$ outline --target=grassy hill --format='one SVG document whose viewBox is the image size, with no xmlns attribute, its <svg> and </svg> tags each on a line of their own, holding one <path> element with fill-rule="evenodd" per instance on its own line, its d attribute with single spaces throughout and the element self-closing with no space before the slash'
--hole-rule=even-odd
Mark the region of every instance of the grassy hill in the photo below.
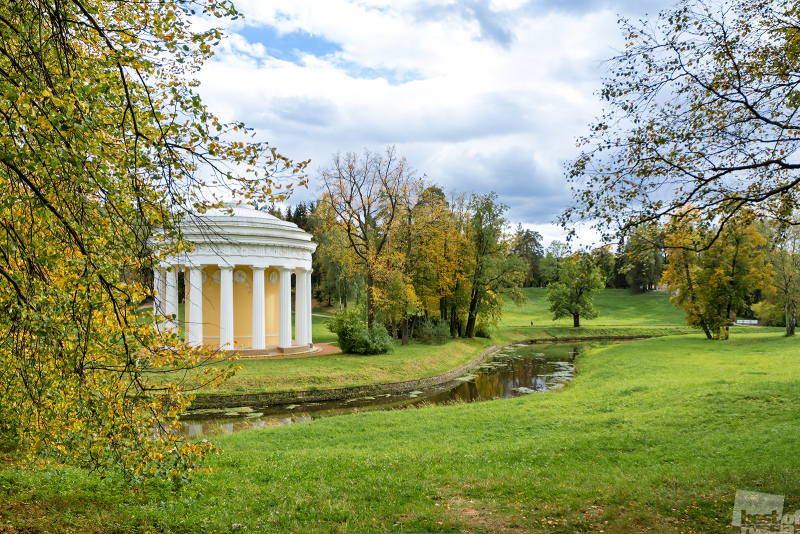
<svg viewBox="0 0 800 534">
<path fill-rule="evenodd" d="M 219 437 L 224 453 L 210 460 L 215 470 L 177 494 L 155 484 L 134 492 L 119 489 L 118 482 L 66 468 L 37 473 L 7 467 L 0 472 L 0 531 L 12 524 L 18 532 L 318 532 L 657 532 L 728 532 L 736 489 L 785 495 L 787 512 L 800 508 L 800 457 L 796 454 L 800 436 L 795 407 L 800 403 L 800 341 L 773 333 L 762 333 L 709 342 L 699 335 L 659 338 L 596 349 L 579 358 L 577 378 L 562 392 L 465 405 L 432 407 L 392 412 L 370 412 Z"/>
<path fill-rule="evenodd" d="M 587 326 L 616 326 L 620 325 L 631 326 L 685 326 L 685 315 L 670 303 L 667 293 L 659 291 L 651 291 L 639 293 L 625 289 L 605 289 L 595 298 L 595 306 L 599 314 L 598 318 L 589 320 L 580 319 Z M 507 299 L 505 303 L 504 315 L 499 327 L 504 328 L 524 325 L 533 321 L 536 326 L 553 325 L 572 327 L 572 319 L 567 317 L 553 322 L 546 290 L 542 288 L 527 288 L 523 290 L 527 301 L 521 306 L 517 306 Z"/>
<path fill-rule="evenodd" d="M 341 354 L 283 360 L 241 360 L 242 370 L 232 379 L 216 387 L 207 389 L 200 394 L 230 394 L 273 391 L 324 389 L 409 380 L 445 373 L 466 363 L 493 344 L 497 345 L 536 338 L 549 338 L 636 335 L 659 335 L 691 332 L 682 313 L 669 303 L 668 296 L 662 292 L 637 293 L 626 290 L 605 290 L 595 299 L 600 316 L 596 319 L 582 322 L 583 328 L 573 328 L 571 318 L 553 322 L 545 289 L 530 288 L 524 290 L 527 300 L 521 307 L 506 299 L 503 318 L 491 339 L 454 339 L 444 346 L 430 346 L 413 341 L 407 347 L 397 344 L 393 353 L 379 356 L 368 356 Z M 313 316 L 315 342 L 336 340 L 335 335 L 331 334 L 323 323 L 325 317 Z"/>
<path fill-rule="evenodd" d="M 504 312 L 496 334 L 499 340 L 513 340 L 554 337 L 579 337 L 629 335 L 658 335 L 684 333 L 693 331 L 686 325 L 685 315 L 669 302 L 669 297 L 665 292 L 651 291 L 640 293 L 625 289 L 605 289 L 595 297 L 595 306 L 599 314 L 597 318 L 588 320 L 581 318 L 581 328 L 573 328 L 571 317 L 553 321 L 545 288 L 525 288 L 524 293 L 527 301 L 519 307 L 507 298 L 504 304 Z"/>
</svg>

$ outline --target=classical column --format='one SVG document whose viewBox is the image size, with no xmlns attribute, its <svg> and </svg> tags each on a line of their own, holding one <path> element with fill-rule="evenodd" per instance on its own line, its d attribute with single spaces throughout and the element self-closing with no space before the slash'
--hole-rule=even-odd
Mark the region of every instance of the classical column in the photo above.
<svg viewBox="0 0 800 534">
<path fill-rule="evenodd" d="M 154 305 L 153 314 L 157 316 L 164 315 L 164 304 L 165 294 L 164 289 L 165 281 L 164 270 L 160 267 L 154 267 L 153 270 L 154 280 L 153 285 Z"/>
<path fill-rule="evenodd" d="M 306 344 L 305 339 L 305 328 L 304 324 L 305 320 L 305 291 L 304 276 L 305 270 L 299 268 L 294 270 L 296 283 L 295 292 L 295 345 L 302 346 Z"/>
<path fill-rule="evenodd" d="M 229 350 L 233 349 L 234 337 L 233 306 L 233 266 L 227 265 L 220 265 L 220 347 Z"/>
<path fill-rule="evenodd" d="M 178 267 L 174 265 L 166 271 L 166 290 L 165 301 L 163 305 L 165 311 L 165 315 L 169 317 L 176 316 L 172 323 L 171 327 L 175 327 L 177 324 L 178 306 Z"/>
<path fill-rule="evenodd" d="M 203 345 L 203 315 L 202 268 L 198 266 L 192 266 L 189 271 L 189 278 L 188 282 L 189 288 L 189 311 L 187 323 L 188 325 L 188 331 L 186 339 L 190 346 L 197 347 Z"/>
<path fill-rule="evenodd" d="M 312 270 L 305 271 L 306 302 L 306 310 L 305 335 L 306 333 L 305 343 L 309 345 L 313 343 L 312 334 Z"/>
<path fill-rule="evenodd" d="M 265 349 L 265 296 L 264 281 L 265 267 L 253 267 L 252 306 L 252 349 Z"/>
<path fill-rule="evenodd" d="M 279 328 L 278 345 L 279 349 L 290 348 L 292 340 L 291 333 L 291 271 L 286 268 L 279 268 Z"/>
</svg>

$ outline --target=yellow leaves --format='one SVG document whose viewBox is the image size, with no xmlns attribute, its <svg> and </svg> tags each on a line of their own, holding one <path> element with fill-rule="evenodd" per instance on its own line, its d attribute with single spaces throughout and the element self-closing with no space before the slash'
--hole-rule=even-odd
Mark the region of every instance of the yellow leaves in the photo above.
<svg viewBox="0 0 800 534">
<path fill-rule="evenodd" d="M 37 120 L 42 130 L 46 132 L 51 130 L 52 126 L 46 117 L 42 116 L 37 116 Z"/>
</svg>

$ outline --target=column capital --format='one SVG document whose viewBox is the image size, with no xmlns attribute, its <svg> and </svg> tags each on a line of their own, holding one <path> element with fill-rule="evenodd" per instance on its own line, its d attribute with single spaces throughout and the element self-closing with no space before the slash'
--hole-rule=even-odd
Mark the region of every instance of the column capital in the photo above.
<svg viewBox="0 0 800 534">
<path fill-rule="evenodd" d="M 222 270 L 233 270 L 234 266 L 229 264 L 218 264 L 218 267 Z"/>
<path fill-rule="evenodd" d="M 254 271 L 260 270 L 258 271 L 263 271 L 267 269 L 267 267 L 255 266 L 251 266 L 251 269 Z"/>
</svg>

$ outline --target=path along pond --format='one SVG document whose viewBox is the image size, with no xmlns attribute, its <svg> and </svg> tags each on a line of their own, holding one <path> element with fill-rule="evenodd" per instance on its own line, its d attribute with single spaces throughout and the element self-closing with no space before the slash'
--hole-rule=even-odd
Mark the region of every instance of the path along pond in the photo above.
<svg viewBox="0 0 800 534">
<path fill-rule="evenodd" d="M 478 366 L 473 372 L 445 384 L 421 390 L 323 402 L 311 402 L 300 404 L 253 406 L 234 408 L 193 410 L 182 414 L 183 434 L 189 436 L 213 435 L 310 421 L 314 419 L 363 411 L 399 409 L 426 404 L 448 404 L 510 398 L 526 394 L 539 394 L 560 389 L 573 377 L 575 357 L 586 347 L 586 343 L 519 343 L 504 347 L 493 354 L 491 359 Z"/>
</svg>

